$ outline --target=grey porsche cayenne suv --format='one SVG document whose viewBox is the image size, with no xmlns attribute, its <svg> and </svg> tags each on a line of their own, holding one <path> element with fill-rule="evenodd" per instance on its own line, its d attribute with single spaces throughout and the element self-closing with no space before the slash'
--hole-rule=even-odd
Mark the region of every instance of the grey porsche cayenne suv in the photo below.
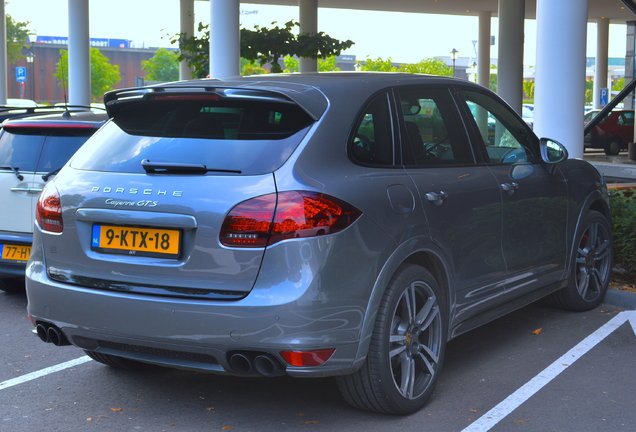
<svg viewBox="0 0 636 432">
<path fill-rule="evenodd" d="M 406 74 L 324 73 L 274 75 L 201 80 L 114 91 L 104 95 L 109 119 L 44 189 L 38 202 L 33 245 L 26 278 L 29 316 L 42 341 L 79 347 L 96 361 L 119 368 L 149 363 L 233 375 L 315 377 L 334 376 L 345 399 L 358 408 L 402 415 L 421 409 L 439 377 L 447 340 L 545 296 L 558 307 L 586 311 L 599 305 L 606 291 L 612 267 L 612 243 L 607 187 L 595 168 L 583 160 L 569 159 L 566 149 L 555 141 L 537 138 L 523 120 L 493 93 L 475 84 L 450 78 Z"/>
</svg>

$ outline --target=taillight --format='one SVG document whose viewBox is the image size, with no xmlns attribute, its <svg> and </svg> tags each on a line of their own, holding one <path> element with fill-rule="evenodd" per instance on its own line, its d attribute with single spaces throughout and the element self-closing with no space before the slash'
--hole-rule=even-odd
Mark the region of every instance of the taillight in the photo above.
<svg viewBox="0 0 636 432">
<path fill-rule="evenodd" d="M 45 187 L 38 200 L 36 211 L 36 220 L 40 228 L 44 231 L 59 233 L 63 232 L 63 226 L 61 202 L 59 193 L 53 183 L 49 183 Z"/>
<path fill-rule="evenodd" d="M 234 247 L 265 247 L 286 239 L 311 237 L 334 233 L 343 230 L 354 222 L 362 214 L 356 208 L 336 198 L 321 193 L 302 191 L 289 191 L 276 194 L 270 194 L 251 199 L 239 204 L 231 210 L 224 222 L 220 235 L 220 240 L 223 245 Z"/>
</svg>

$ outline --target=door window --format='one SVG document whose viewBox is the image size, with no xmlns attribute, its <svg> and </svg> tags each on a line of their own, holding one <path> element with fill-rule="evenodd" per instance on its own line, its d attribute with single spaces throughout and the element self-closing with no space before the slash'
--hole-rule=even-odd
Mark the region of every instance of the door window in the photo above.
<svg viewBox="0 0 636 432">
<path fill-rule="evenodd" d="M 457 115 L 457 111 L 447 90 L 423 89 L 405 89 L 399 91 L 400 106 L 404 120 L 406 139 L 402 140 L 405 146 L 406 165 L 425 166 L 474 164 L 474 158 L 469 144 L 463 131 L 463 125 Z M 410 160 L 406 157 L 410 156 Z"/>
<path fill-rule="evenodd" d="M 464 91 L 462 95 L 479 131 L 478 136 L 485 145 L 485 153 L 486 162 L 493 164 L 536 163 L 541 161 L 538 142 L 525 123 L 514 115 L 511 111 L 498 101 L 487 95 L 478 92 Z"/>
</svg>

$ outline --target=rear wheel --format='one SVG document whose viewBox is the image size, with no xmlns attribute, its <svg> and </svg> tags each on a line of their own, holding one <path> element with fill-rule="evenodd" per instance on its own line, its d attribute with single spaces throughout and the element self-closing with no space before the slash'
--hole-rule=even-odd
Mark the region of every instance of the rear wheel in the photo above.
<svg viewBox="0 0 636 432">
<path fill-rule="evenodd" d="M 410 414 L 420 409 L 434 390 L 441 368 L 447 336 L 445 311 L 439 286 L 430 272 L 420 266 L 405 264 L 398 269 L 389 283 L 379 308 L 367 358 L 361 369 L 350 375 L 338 377 L 338 384 L 341 392 L 347 401 L 355 407 L 367 410 L 393 414 Z"/>
<path fill-rule="evenodd" d="M 604 150 L 606 155 L 618 155 L 620 151 L 621 147 L 621 143 L 615 139 L 613 139 L 605 146 Z"/>
<path fill-rule="evenodd" d="M 589 211 L 580 227 L 576 240 L 568 286 L 552 294 L 551 299 L 553 304 L 564 309 L 578 311 L 586 311 L 594 308 L 602 302 L 607 291 L 612 271 L 613 251 L 611 232 L 611 227 L 607 219 L 597 211 Z"/>
<path fill-rule="evenodd" d="M 88 350 L 83 351 L 92 359 L 100 363 L 113 367 L 121 369 L 136 370 L 141 368 L 144 363 L 137 361 L 121 357 Z"/>
</svg>

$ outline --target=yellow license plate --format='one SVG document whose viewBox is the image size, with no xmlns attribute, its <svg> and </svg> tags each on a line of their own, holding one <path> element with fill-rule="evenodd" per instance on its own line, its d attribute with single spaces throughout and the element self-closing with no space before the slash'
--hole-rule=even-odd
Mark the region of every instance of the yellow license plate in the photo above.
<svg viewBox="0 0 636 432">
<path fill-rule="evenodd" d="M 21 261 L 26 261 L 30 258 L 31 246 L 19 245 L 4 244 L 0 246 L 2 250 L 1 258 L 4 260 Z"/>
<path fill-rule="evenodd" d="M 91 245 L 93 250 L 110 253 L 130 255 L 173 258 L 177 258 L 180 254 L 181 234 L 180 230 L 160 229 L 154 229 L 135 227 L 100 225 L 94 225 L 92 231 L 92 236 Z"/>
</svg>

